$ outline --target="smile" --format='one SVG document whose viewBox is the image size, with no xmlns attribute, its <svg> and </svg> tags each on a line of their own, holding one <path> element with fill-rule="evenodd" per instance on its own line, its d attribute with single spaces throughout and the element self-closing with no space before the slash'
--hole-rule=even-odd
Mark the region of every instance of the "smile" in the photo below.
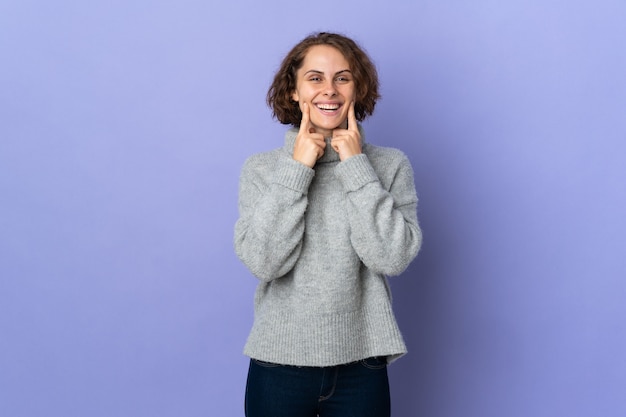
<svg viewBox="0 0 626 417">
<path fill-rule="evenodd" d="M 340 105 L 341 104 L 335 103 L 333 104 L 319 104 L 315 105 L 321 110 L 328 111 L 334 111 L 338 109 L 339 109 Z"/>
</svg>

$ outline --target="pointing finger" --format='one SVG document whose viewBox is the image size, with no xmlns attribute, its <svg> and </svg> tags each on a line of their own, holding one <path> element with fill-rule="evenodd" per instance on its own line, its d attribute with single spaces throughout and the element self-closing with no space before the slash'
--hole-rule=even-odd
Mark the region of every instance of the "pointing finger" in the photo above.
<svg viewBox="0 0 626 417">
<path fill-rule="evenodd" d="M 358 125 L 357 120 L 355 114 L 355 103 L 354 99 L 351 103 L 348 114 L 348 130 L 354 131 L 358 132 Z"/>
<path fill-rule="evenodd" d="M 311 133 L 309 130 L 309 110 L 308 105 L 306 102 L 302 104 L 302 117 L 300 127 L 300 133 Z"/>
</svg>

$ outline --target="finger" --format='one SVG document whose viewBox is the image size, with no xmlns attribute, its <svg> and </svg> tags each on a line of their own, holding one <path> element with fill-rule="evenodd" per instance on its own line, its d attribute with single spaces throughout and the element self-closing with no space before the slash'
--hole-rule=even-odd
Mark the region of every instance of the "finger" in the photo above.
<svg viewBox="0 0 626 417">
<path fill-rule="evenodd" d="M 355 103 L 354 99 L 351 103 L 348 114 L 348 130 L 358 132 L 358 125 L 355 113 Z"/>
<path fill-rule="evenodd" d="M 308 104 L 306 102 L 302 104 L 302 116 L 300 128 L 300 133 L 313 133 L 310 132 L 309 119 L 310 116 L 309 111 Z"/>
<path fill-rule="evenodd" d="M 324 155 L 325 151 L 325 141 L 324 144 L 319 146 L 318 148 L 318 152 L 317 159 L 319 159 Z"/>
</svg>

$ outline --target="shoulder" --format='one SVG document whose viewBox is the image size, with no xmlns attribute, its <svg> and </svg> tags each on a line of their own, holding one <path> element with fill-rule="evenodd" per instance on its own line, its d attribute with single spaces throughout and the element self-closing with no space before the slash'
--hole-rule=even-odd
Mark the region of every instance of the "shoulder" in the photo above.
<svg viewBox="0 0 626 417">
<path fill-rule="evenodd" d="M 277 160 L 282 157 L 284 152 L 281 147 L 273 150 L 256 153 L 250 156 L 245 160 L 243 164 L 242 173 L 245 173 L 249 171 L 260 171 L 271 170 Z"/>
<path fill-rule="evenodd" d="M 395 148 L 378 146 L 369 144 L 363 146 L 363 152 L 368 158 L 372 167 L 376 173 L 383 187 L 388 190 L 395 184 L 402 183 L 412 183 L 414 174 L 412 166 L 408 158 L 404 152 Z"/>
<path fill-rule="evenodd" d="M 409 159 L 404 152 L 399 149 L 395 148 L 379 146 L 366 143 L 363 147 L 363 153 L 365 153 L 374 167 L 375 166 L 380 166 L 381 168 L 388 167 L 397 167 L 403 165 L 410 165 Z"/>
</svg>

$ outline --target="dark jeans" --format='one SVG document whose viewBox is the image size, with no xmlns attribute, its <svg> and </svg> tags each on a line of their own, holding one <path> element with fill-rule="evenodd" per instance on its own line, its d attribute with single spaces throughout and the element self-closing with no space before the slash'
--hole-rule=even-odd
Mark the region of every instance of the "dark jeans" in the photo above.
<svg viewBox="0 0 626 417">
<path fill-rule="evenodd" d="M 251 417 L 390 417 L 390 395 L 386 363 L 384 359 L 370 358 L 349 364 L 323 368 L 286 366 L 263 362 L 252 359 L 250 363 L 245 398 L 245 416 Z"/>
</svg>

